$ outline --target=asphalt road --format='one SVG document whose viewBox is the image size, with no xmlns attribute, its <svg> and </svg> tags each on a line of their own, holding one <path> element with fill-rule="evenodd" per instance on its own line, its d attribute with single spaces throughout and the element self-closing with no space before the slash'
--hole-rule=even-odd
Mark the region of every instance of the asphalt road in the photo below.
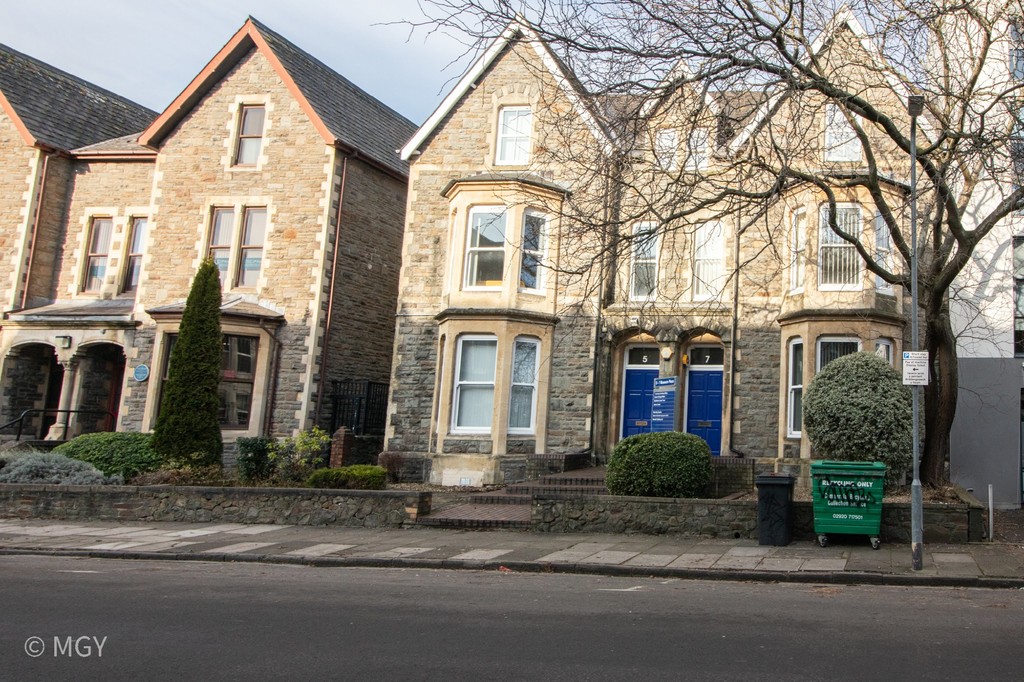
<svg viewBox="0 0 1024 682">
<path fill-rule="evenodd" d="M 1024 591 L 760 584 L 487 572 L 316 568 L 250 564 L 152 562 L 0 556 L 0 680 L 250 680 L 273 679 L 411 680 L 632 680 L 665 679 L 724 680 L 1020 680 L 1024 666 Z"/>
</svg>

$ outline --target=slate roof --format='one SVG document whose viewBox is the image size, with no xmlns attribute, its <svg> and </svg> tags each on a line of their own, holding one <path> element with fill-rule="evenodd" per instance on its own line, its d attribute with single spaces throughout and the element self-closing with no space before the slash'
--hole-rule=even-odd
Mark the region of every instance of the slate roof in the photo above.
<svg viewBox="0 0 1024 682">
<path fill-rule="evenodd" d="M 0 44 L 0 90 L 22 123 L 37 142 L 63 150 L 70 150 L 141 131 L 156 117 L 156 113 L 136 103 L 19 52 Z"/>
<path fill-rule="evenodd" d="M 404 175 L 408 175 L 408 165 L 400 159 L 396 151 L 416 132 L 416 125 L 358 87 L 348 80 L 277 33 L 250 17 L 250 21 L 263 37 L 315 111 L 336 139 Z"/>
<path fill-rule="evenodd" d="M 222 315 L 279 321 L 283 320 L 284 315 L 276 310 L 237 298 L 223 300 L 220 309 Z M 169 304 L 150 308 L 145 311 L 152 316 L 176 316 L 183 313 L 185 306 L 185 300 Z"/>
<path fill-rule="evenodd" d="M 103 141 L 73 150 L 76 155 L 107 154 L 129 154 L 150 155 L 154 153 L 151 149 L 140 144 L 138 140 L 140 134 L 137 132 L 131 134 Z"/>
<path fill-rule="evenodd" d="M 69 320 L 85 320 L 89 318 L 113 318 L 130 316 L 134 307 L 134 300 L 128 299 L 110 299 L 108 300 L 65 301 L 16 312 L 9 315 L 10 319 L 18 321 L 36 321 L 49 320 L 54 321 Z"/>
</svg>

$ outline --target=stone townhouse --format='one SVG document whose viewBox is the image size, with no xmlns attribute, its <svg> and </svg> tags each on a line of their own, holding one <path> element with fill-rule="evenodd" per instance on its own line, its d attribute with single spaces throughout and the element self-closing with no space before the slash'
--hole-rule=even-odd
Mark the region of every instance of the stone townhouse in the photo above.
<svg viewBox="0 0 1024 682">
<path fill-rule="evenodd" d="M 223 351 L 220 416 L 228 452 L 237 436 L 285 436 L 329 421 L 331 380 L 388 381 L 407 173 L 395 150 L 414 132 L 414 125 L 323 64 L 251 17 L 162 113 L 154 113 L 5 47 L 0 124 L 2 265 L 0 285 L 5 308 L 0 340 L 1 422 L 13 420 L 29 409 L 55 408 L 71 411 L 28 419 L 23 428 L 30 436 L 59 438 L 93 430 L 150 430 L 155 423 L 163 378 L 191 280 L 202 258 L 212 257 L 221 270 Z M 91 102 L 92 109 L 75 106 L 77 100 Z"/>
<path fill-rule="evenodd" d="M 832 232 L 823 192 L 801 186 L 756 213 L 728 211 L 715 191 L 759 179 L 732 159 L 760 137 L 804 132 L 790 143 L 803 163 L 854 169 L 862 164 L 847 124 L 824 104 L 794 103 L 752 92 L 677 93 L 662 100 L 592 99 L 529 25 L 516 23 L 493 42 L 401 151 L 410 162 L 410 181 L 386 447 L 429 481 L 458 485 L 516 480 L 573 457 L 604 462 L 618 439 L 648 430 L 676 430 L 699 434 L 717 456 L 757 457 L 764 465 L 803 470 L 812 452 L 802 432 L 801 394 L 821 365 L 858 349 L 877 352 L 898 365 L 905 332 L 903 295 L 866 270 L 855 251 Z M 859 232 L 888 259 L 887 233 L 856 191 L 839 191 L 836 220 L 841 228 Z M 836 67 L 871 58 L 858 23 L 847 12 L 817 46 L 822 59 L 841 50 Z M 661 204 L 668 183 L 696 173 L 702 178 L 685 206 Z M 872 88 L 871 71 L 853 72 Z M 601 184 L 612 173 L 624 181 Z M 900 164 L 898 154 L 882 164 Z"/>
</svg>

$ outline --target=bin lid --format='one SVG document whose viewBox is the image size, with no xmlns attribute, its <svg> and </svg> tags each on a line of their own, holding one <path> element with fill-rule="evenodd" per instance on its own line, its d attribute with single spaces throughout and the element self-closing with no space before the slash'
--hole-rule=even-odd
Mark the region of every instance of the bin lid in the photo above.
<svg viewBox="0 0 1024 682">
<path fill-rule="evenodd" d="M 842 474 L 860 476 L 884 476 L 887 466 L 882 462 L 851 462 L 831 460 L 813 460 L 811 463 L 811 471 L 812 475 L 819 473 Z"/>
<path fill-rule="evenodd" d="M 755 477 L 755 484 L 759 486 L 762 485 L 786 485 L 790 486 L 794 485 L 796 479 L 794 476 L 786 474 L 762 474 Z"/>
</svg>

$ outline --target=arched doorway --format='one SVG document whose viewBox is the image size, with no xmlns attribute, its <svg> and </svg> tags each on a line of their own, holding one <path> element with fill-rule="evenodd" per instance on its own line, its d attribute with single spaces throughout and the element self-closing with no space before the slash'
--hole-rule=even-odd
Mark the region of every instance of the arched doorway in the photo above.
<svg viewBox="0 0 1024 682">
<path fill-rule="evenodd" d="M 659 347 L 655 344 L 629 344 L 624 349 L 620 429 L 619 439 L 652 431 L 652 409 L 655 381 L 659 375 Z"/>
<path fill-rule="evenodd" d="M 78 376 L 72 408 L 78 411 L 73 420 L 74 427 L 71 432 L 75 435 L 116 430 L 125 372 L 126 360 L 123 350 L 119 345 L 101 342 L 80 347 L 74 358 L 78 361 Z"/>
<path fill-rule="evenodd" d="M 687 385 L 684 407 L 684 431 L 699 436 L 707 442 L 714 456 L 721 455 L 722 439 L 724 357 L 724 349 L 720 344 L 709 343 L 707 339 L 702 339 L 688 348 Z"/>
<path fill-rule="evenodd" d="M 57 359 L 55 349 L 50 345 L 42 343 L 29 343 L 14 347 L 4 359 L 3 377 L 0 381 L 0 424 L 7 425 L 2 435 L 14 437 L 20 433 L 22 439 L 42 439 L 55 420 L 55 414 L 45 410 L 56 410 L 59 401 L 64 371 Z M 17 423 L 12 423 L 24 415 L 24 419 Z"/>
</svg>

